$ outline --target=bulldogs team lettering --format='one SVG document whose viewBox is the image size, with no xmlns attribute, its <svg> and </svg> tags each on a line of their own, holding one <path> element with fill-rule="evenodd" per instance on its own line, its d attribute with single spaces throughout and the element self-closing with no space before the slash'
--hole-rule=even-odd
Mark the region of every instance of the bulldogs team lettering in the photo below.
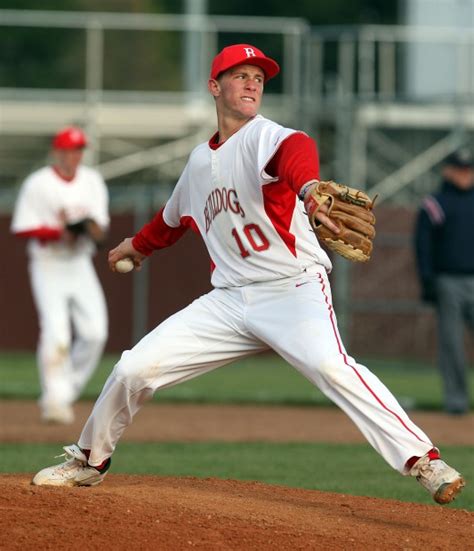
<svg viewBox="0 0 474 551">
<path fill-rule="evenodd" d="M 206 201 L 204 209 L 204 215 L 206 226 L 206 234 L 208 231 L 213 221 L 217 215 L 223 211 L 225 212 L 230 211 L 236 214 L 240 214 L 241 217 L 245 217 L 245 213 L 238 199 L 237 193 L 235 189 L 228 189 L 224 187 L 214 189 L 209 195 Z"/>
</svg>

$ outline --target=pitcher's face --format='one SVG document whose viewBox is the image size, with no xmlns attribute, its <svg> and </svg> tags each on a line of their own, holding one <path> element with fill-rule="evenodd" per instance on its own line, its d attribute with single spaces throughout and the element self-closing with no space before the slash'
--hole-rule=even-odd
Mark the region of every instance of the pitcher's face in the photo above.
<svg viewBox="0 0 474 551">
<path fill-rule="evenodd" d="M 216 98 L 216 106 L 219 113 L 238 119 L 248 119 L 254 117 L 258 112 L 261 103 L 264 85 L 265 75 L 262 69 L 256 66 L 244 64 L 232 68 L 225 72 L 216 80 L 210 81 L 210 90 L 212 95 Z"/>
</svg>

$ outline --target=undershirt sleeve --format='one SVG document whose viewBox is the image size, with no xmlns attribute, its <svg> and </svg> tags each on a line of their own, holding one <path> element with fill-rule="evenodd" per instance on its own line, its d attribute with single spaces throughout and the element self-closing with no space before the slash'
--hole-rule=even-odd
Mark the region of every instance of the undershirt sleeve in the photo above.
<svg viewBox="0 0 474 551">
<path fill-rule="evenodd" d="M 133 237 L 132 242 L 133 247 L 142 254 L 149 256 L 155 250 L 167 247 L 173 244 L 181 238 L 187 230 L 188 226 L 183 224 L 177 227 L 171 227 L 166 224 L 163 217 L 164 206 L 149 223 L 145 224 L 141 230 Z"/>
<path fill-rule="evenodd" d="M 24 238 L 35 238 L 43 242 L 53 241 L 57 241 L 61 238 L 62 234 L 62 230 L 57 228 L 53 228 L 45 226 L 31 230 L 18 231 L 13 234 L 17 237 Z"/>
<path fill-rule="evenodd" d="M 315 141 L 307 135 L 301 132 L 296 132 L 283 141 L 273 157 L 268 163 L 265 170 L 269 175 L 288 182 L 288 185 L 298 194 L 302 186 L 311 180 L 319 179 L 319 160 L 318 153 Z"/>
</svg>

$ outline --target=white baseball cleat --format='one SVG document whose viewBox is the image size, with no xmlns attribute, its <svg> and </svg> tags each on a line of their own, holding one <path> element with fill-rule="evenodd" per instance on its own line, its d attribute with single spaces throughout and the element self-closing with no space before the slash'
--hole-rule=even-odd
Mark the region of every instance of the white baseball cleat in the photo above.
<svg viewBox="0 0 474 551">
<path fill-rule="evenodd" d="M 34 477 L 32 481 L 32 485 L 45 486 L 94 486 L 100 484 L 103 480 L 110 463 L 110 459 L 107 463 L 105 468 L 100 470 L 87 464 L 87 457 L 77 445 L 64 446 L 65 453 L 58 457 L 66 457 L 66 461 L 60 464 L 46 468 L 38 472 Z"/>
<path fill-rule="evenodd" d="M 418 460 L 410 470 L 410 475 L 415 476 L 419 483 L 432 495 L 434 500 L 440 504 L 445 504 L 449 503 L 455 499 L 465 485 L 463 476 L 440 459 L 435 459 L 431 460 L 427 454 Z"/>
</svg>

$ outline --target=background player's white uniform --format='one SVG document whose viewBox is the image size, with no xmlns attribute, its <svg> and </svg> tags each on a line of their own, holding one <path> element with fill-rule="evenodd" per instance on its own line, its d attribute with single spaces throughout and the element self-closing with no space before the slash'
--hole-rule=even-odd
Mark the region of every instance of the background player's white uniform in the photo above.
<svg viewBox="0 0 474 551">
<path fill-rule="evenodd" d="M 434 447 L 428 437 L 412 422 L 386 387 L 366 368 L 347 355 L 338 333 L 327 274 L 331 267 L 329 259 L 316 240 L 294 191 L 266 173 L 265 168 L 283 140 L 295 132 L 257 115 L 216 149 L 205 143 L 195 149 L 163 213 L 164 226 L 163 239 L 187 226 L 198 230 L 205 242 L 214 266 L 212 281 L 215 289 L 165 321 L 145 337 L 131 350 L 124 353 L 107 382 L 79 439 L 79 446 L 90 451 L 89 465 L 99 465 L 112 454 L 119 437 L 143 402 L 158 389 L 189 379 L 247 355 L 272 348 L 319 388 L 351 417 L 369 441 L 393 468 L 405 473 L 405 464 L 411 456 L 422 456 Z"/>
<path fill-rule="evenodd" d="M 89 237 L 83 235 L 78 237 L 75 243 L 69 244 L 62 239 L 43 241 L 35 237 L 30 238 L 28 244 L 29 270 L 33 296 L 39 316 L 40 334 L 38 346 L 38 362 L 42 391 L 40 402 L 44 418 L 60 416 L 63 412 L 65 422 L 72 414 L 69 406 L 76 400 L 97 364 L 107 337 L 107 313 L 105 299 L 91 259 L 95 251 L 95 245 Z M 45 228 L 61 230 L 65 220 L 70 223 L 86 218 L 91 218 L 104 229 L 109 226 L 108 193 L 105 183 L 97 171 L 80 165 L 72 181 L 64 181 L 52 167 L 44 167 L 30 175 L 22 185 L 15 208 L 10 231 L 16 234 L 27 234 Z"/>
</svg>

